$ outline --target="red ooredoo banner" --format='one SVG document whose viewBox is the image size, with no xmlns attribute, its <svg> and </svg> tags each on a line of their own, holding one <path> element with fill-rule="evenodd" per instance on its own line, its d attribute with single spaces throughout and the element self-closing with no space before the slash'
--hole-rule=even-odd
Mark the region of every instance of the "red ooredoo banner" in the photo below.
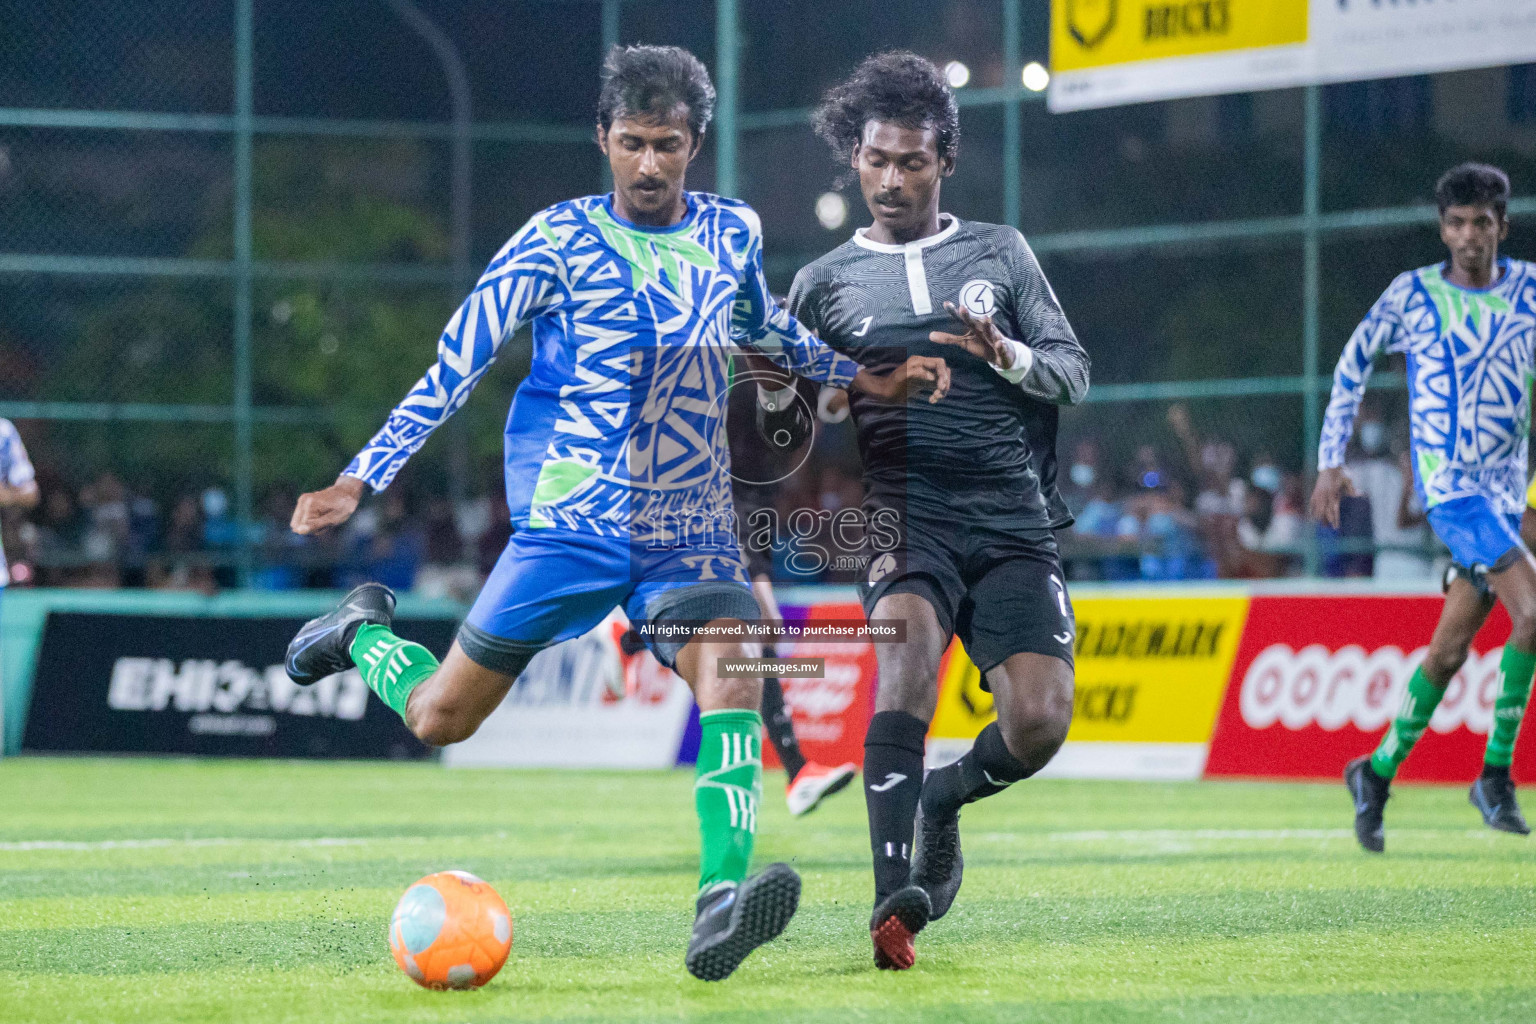
<svg viewBox="0 0 1536 1024">
<path fill-rule="evenodd" d="M 871 712 L 876 668 L 873 646 L 867 642 L 830 642 L 804 641 L 776 645 L 781 657 L 825 658 L 825 672 L 822 678 L 782 678 L 780 682 L 794 720 L 798 742 L 806 758 L 834 766 L 845 762 L 862 763 L 864 738 Z M 799 623 L 809 619 L 843 619 L 863 621 L 863 609 L 858 603 L 831 603 L 782 608 L 786 623 Z M 763 743 L 764 767 L 778 767 L 778 760 L 770 743 Z"/>
<path fill-rule="evenodd" d="M 1422 659 L 1444 602 L 1432 596 L 1254 597 L 1212 742 L 1206 768 L 1207 776 L 1339 778 L 1348 760 L 1372 750 L 1396 713 L 1411 674 Z M 1467 663 L 1453 679 L 1425 734 L 1400 769 L 1400 780 L 1469 783 L 1479 771 L 1499 685 L 1499 659 L 1511 625 L 1501 605 L 1475 639 Z M 1514 773 L 1518 782 L 1536 781 L 1536 728 L 1528 724 L 1516 749 Z"/>
</svg>

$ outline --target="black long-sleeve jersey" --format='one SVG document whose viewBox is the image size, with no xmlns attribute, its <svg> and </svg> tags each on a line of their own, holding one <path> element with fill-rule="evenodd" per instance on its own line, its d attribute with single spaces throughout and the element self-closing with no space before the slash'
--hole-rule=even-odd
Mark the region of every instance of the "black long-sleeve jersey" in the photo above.
<svg viewBox="0 0 1536 1024">
<path fill-rule="evenodd" d="M 1012 227 L 966 221 L 946 215 L 939 233 L 901 246 L 868 241 L 861 229 L 851 240 L 799 271 L 789 297 L 790 312 L 831 347 L 876 372 L 887 372 L 912 355 L 942 356 L 951 368 L 952 382 L 948 396 L 934 405 L 921 398 L 902 406 L 882 403 L 856 391 L 850 395 L 870 503 L 879 506 L 902 504 L 914 513 L 1011 529 L 1058 528 L 1071 524 L 1072 514 L 1056 487 L 1058 406 L 1077 404 L 1087 392 L 1090 363 L 1024 237 Z M 963 325 L 943 307 L 946 301 L 992 317 L 1002 333 L 1029 347 L 1033 357 L 1021 380 L 1013 383 L 989 363 L 958 348 L 929 341 L 930 332 L 964 333 Z"/>
</svg>

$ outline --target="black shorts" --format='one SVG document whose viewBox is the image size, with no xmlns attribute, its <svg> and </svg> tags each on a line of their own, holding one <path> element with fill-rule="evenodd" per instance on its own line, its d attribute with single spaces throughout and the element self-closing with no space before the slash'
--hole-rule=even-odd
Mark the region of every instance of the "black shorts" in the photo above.
<svg viewBox="0 0 1536 1024">
<path fill-rule="evenodd" d="M 1074 665 L 1075 621 L 1055 538 L 1049 529 L 1003 531 L 980 524 L 958 523 L 908 516 L 899 545 L 889 553 L 874 552 L 858 590 L 867 616 L 872 617 L 879 598 L 892 593 L 912 593 L 925 598 L 933 607 L 946 634 L 958 636 L 970 658 L 983 673 L 982 687 L 986 690 L 985 673 L 1018 652 L 1054 656 Z"/>
</svg>

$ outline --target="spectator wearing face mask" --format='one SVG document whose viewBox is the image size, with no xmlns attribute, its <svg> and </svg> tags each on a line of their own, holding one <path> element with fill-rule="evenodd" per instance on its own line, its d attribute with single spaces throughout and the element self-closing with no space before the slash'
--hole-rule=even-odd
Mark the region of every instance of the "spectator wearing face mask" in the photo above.
<svg viewBox="0 0 1536 1024">
<path fill-rule="evenodd" d="M 1119 529 L 1122 538 L 1139 540 L 1142 548 L 1139 567 L 1140 578 L 1147 580 L 1169 580 L 1215 578 L 1217 565 L 1202 553 L 1195 528 L 1195 518 L 1188 509 L 1182 484 L 1178 481 L 1147 486 L 1143 475 L 1143 486 L 1126 502 Z"/>
<path fill-rule="evenodd" d="M 1249 481 L 1253 487 L 1273 497 L 1280 490 L 1283 474 L 1271 455 L 1262 451 L 1253 458 L 1250 468 Z"/>
<path fill-rule="evenodd" d="M 1376 579 L 1399 580 L 1423 580 L 1432 577 L 1432 566 L 1429 557 L 1419 551 L 1399 549 L 1425 548 L 1427 539 L 1424 511 L 1415 492 L 1404 431 L 1396 445 L 1378 411 L 1368 409 L 1362 411 L 1357 430 L 1358 449 L 1354 457 L 1346 462 L 1345 473 L 1359 496 L 1368 503 L 1372 538 L 1377 547 L 1372 574 Z"/>
<path fill-rule="evenodd" d="M 1072 456 L 1063 480 L 1058 481 L 1062 495 L 1074 513 L 1079 516 L 1093 498 L 1106 476 L 1101 467 L 1102 462 L 1099 446 L 1094 439 L 1082 439 L 1072 446 Z"/>
</svg>

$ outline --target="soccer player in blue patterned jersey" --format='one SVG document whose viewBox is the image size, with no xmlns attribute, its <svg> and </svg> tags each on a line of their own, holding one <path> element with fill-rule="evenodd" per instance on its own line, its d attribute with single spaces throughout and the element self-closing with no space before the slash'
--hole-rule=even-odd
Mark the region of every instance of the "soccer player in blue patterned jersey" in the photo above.
<svg viewBox="0 0 1536 1024">
<path fill-rule="evenodd" d="M 382 491 L 433 430 L 462 404 L 517 327 L 532 322 L 533 365 L 516 394 L 505 431 L 506 485 L 515 531 L 441 665 L 426 649 L 391 632 L 394 595 L 376 583 L 355 589 L 337 610 L 307 624 L 289 647 L 287 671 L 301 685 L 356 665 L 371 688 L 429 745 L 463 741 L 496 708 L 536 651 L 588 631 L 620 604 L 655 655 L 689 682 L 702 712 L 695 801 L 701 832 L 701 880 L 686 967 L 703 981 L 724 979 L 755 948 L 779 934 L 798 905 L 800 878 L 784 863 L 747 877 L 761 793 L 760 679 L 721 677 L 719 661 L 756 655 L 756 646 L 721 633 L 761 614 L 746 577 L 732 513 L 724 402 L 733 337 L 796 374 L 900 403 L 920 391 L 941 399 L 949 379 L 943 359 L 917 358 L 880 377 L 828 348 L 771 301 L 764 274 L 760 220 L 745 203 L 684 189 L 685 168 L 700 149 L 715 97 L 706 69 L 692 54 L 675 47 L 638 46 L 612 49 L 605 63 L 596 134 L 614 175 L 614 193 L 564 202 L 536 214 L 500 251 L 441 335 L 438 359 L 333 486 L 300 497 L 291 525 L 301 535 L 340 525 L 352 515 L 365 486 Z"/>
<path fill-rule="evenodd" d="M 1412 675 L 1399 712 L 1375 752 L 1350 762 L 1344 775 L 1355 804 L 1357 838 L 1366 851 L 1384 850 L 1383 811 L 1392 778 L 1427 726 L 1448 685 L 1466 659 L 1471 641 L 1498 600 L 1504 604 L 1514 626 L 1501 656 L 1500 681 L 1482 772 L 1468 794 L 1490 828 L 1528 835 L 1510 775 L 1514 746 L 1536 670 L 1536 563 L 1520 535 L 1530 427 L 1530 389 L 1536 369 L 1536 265 L 1499 256 L 1499 245 L 1507 236 L 1508 177 L 1487 165 L 1465 164 L 1446 172 L 1436 187 L 1441 233 L 1451 259 L 1397 276 L 1354 333 L 1340 356 L 1319 447 L 1319 476 L 1312 500 L 1314 516 L 1337 527 L 1340 495 L 1353 492 L 1342 470 L 1345 450 L 1374 361 L 1389 352 L 1406 355 L 1415 484 L 1434 533 L 1448 547 L 1455 562 L 1447 578 L 1445 605 L 1424 659 Z"/>
</svg>

